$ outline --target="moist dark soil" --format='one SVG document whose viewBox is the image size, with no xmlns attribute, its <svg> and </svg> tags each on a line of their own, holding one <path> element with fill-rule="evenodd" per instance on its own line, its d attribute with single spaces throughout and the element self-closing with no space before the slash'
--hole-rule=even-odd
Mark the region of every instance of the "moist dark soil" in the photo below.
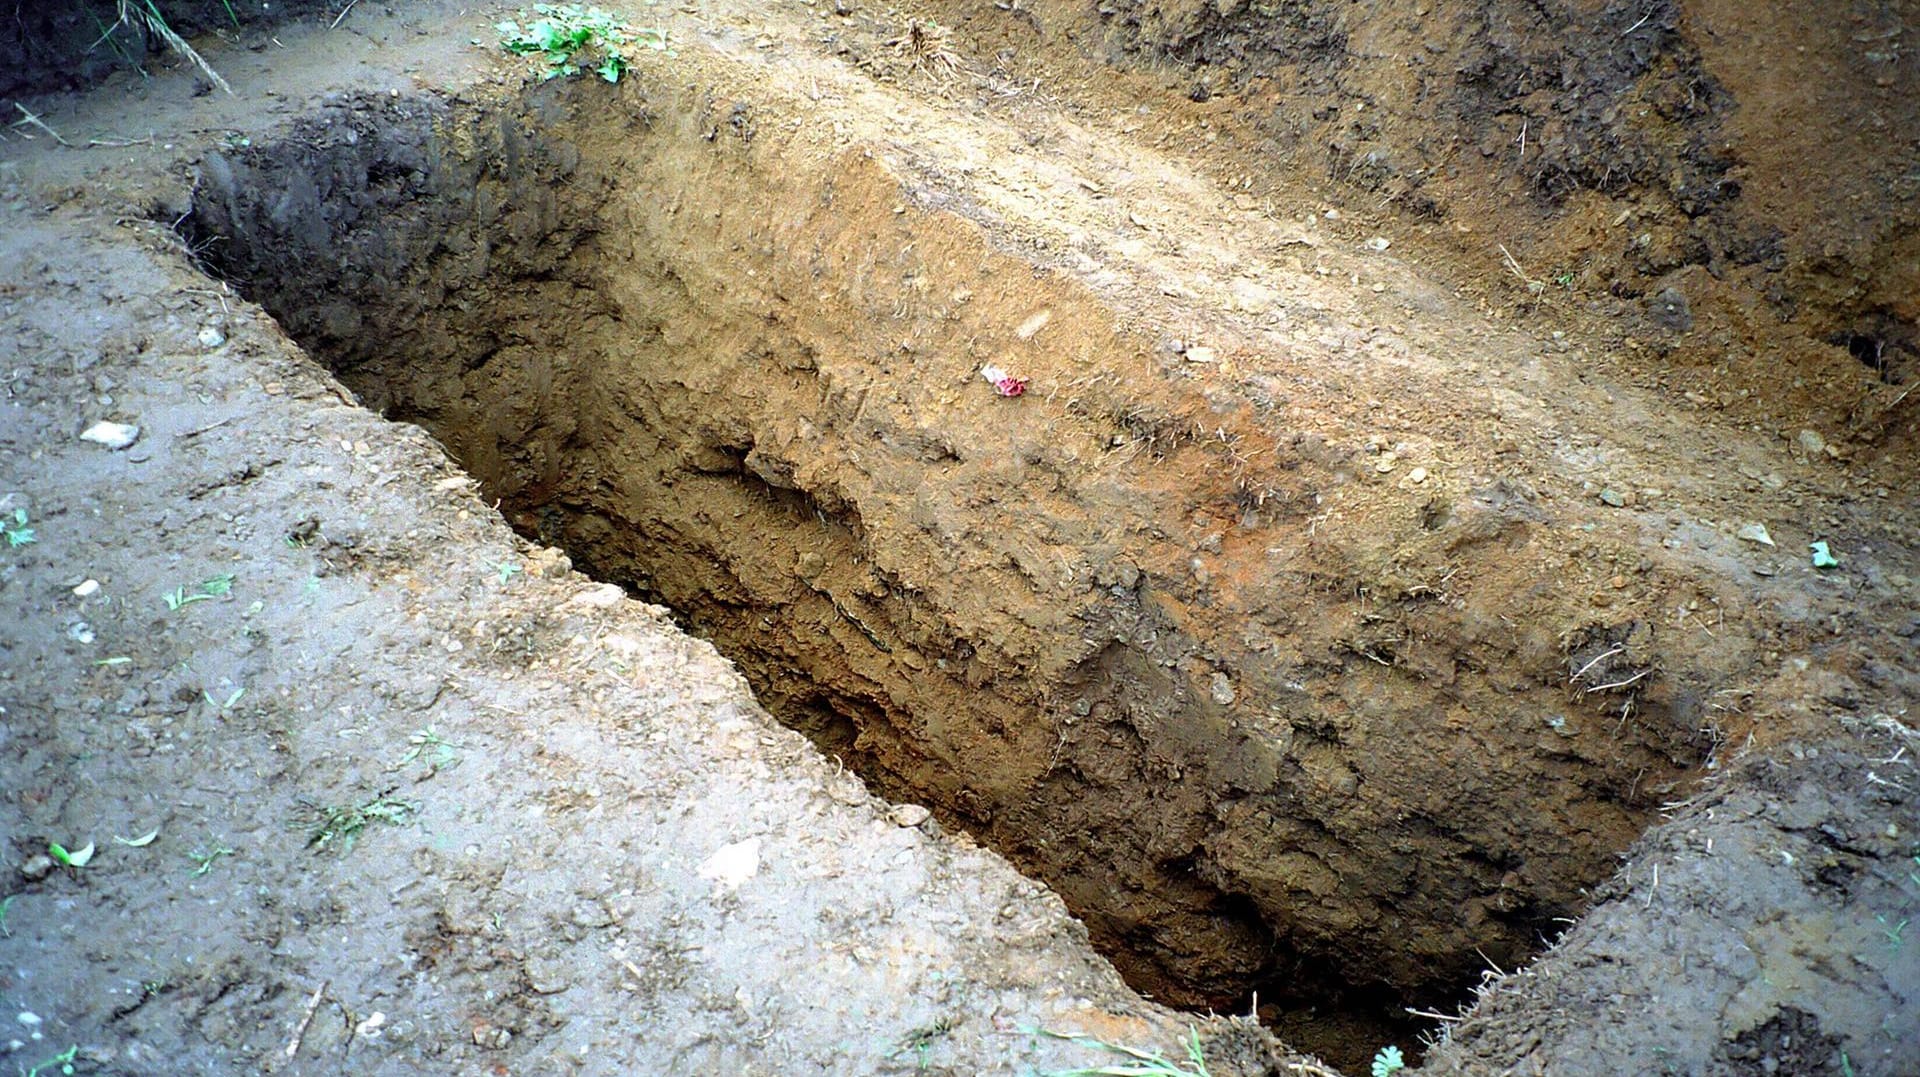
<svg viewBox="0 0 1920 1077">
<path fill-rule="evenodd" d="M 1919 969 L 1902 945 L 1916 847 L 1909 744 L 1917 532 L 1904 358 L 1913 312 L 1835 287 L 1843 277 L 1898 291 L 1902 264 L 1880 249 L 1913 208 L 1891 183 L 1808 225 L 1778 211 L 1801 163 L 1759 150 L 1781 110 L 1753 92 L 1756 59 L 1702 29 L 1740 16 L 1687 5 L 1582 12 L 1488 6 L 1409 19 L 1358 6 L 1026 8 L 953 14 L 954 31 L 860 10 L 657 12 L 677 51 L 643 58 L 623 82 L 537 82 L 487 48 L 496 12 L 370 11 L 336 35 L 316 19 L 248 31 L 263 51 L 216 53 L 275 107 L 195 94 L 189 73 L 34 104 L 72 146 L 20 145 L 13 212 L 100 250 L 129 228 L 184 286 L 332 371 L 368 434 L 338 444 L 440 446 L 498 513 L 461 510 L 497 589 L 576 568 L 662 609 L 735 662 L 761 705 L 881 796 L 931 809 L 925 856 L 980 841 L 1057 894 L 1132 987 L 1166 1004 L 1258 1015 L 1282 1038 L 1359 1073 L 1389 1041 L 1438 1072 L 1897 1072 Z M 585 627 L 543 612 L 547 585 L 471 634 L 536 685 L 587 667 L 546 657 Z M 445 540 L 395 508 L 360 516 L 338 556 L 410 588 Z M 285 453 L 248 447 L 290 412 L 218 417 L 236 487 L 283 466 Z M 982 942 L 980 985 L 1011 974 L 989 903 L 921 914 Z M 577 1019 L 534 1008 L 475 1024 L 466 1051 L 605 1016 L 589 998 Z M 79 338 L 40 313 L 19 350 L 77 379 Z M 459 786 L 464 820 L 498 796 L 551 796 L 538 778 L 491 773 Z M 144 93 L 183 134 L 140 139 L 114 102 Z M 197 751 L 217 751 L 224 694 L 261 678 L 231 674 L 204 695 Z M 437 752 L 426 704 L 408 696 L 384 735 Z M 39 309 L 73 270 L 26 260 L 17 301 Z M 115 397 L 116 375 L 38 392 L 30 406 Z M 466 695 L 538 731 L 525 695 L 498 684 Z M 334 510 L 273 523 L 292 550 L 325 536 Z M 1855 138 L 1855 109 L 1907 75 L 1890 68 L 1831 114 Z M 446 471 L 399 461 L 370 473 L 426 492 Z M 718 1059 L 763 1058 L 764 1040 L 708 1029 Z M 1142 1002 L 1122 1033 L 1167 1038 L 1177 1019 Z M 1648 230 L 1617 248 L 1576 238 L 1599 219 Z M 173 663 L 175 654 L 90 656 L 70 634 L 62 662 Z M 982 1018 L 906 1001 L 920 1031 Z M 954 1039 L 959 1073 L 1016 1064 Z M 349 621 L 376 655 L 389 609 Z M 766 811 L 796 835 L 817 834 L 808 811 Z M 814 895 L 808 872 L 773 872 L 766 885 Z M 346 770 L 374 806 L 406 796 Z M 108 302 L 111 277 L 92 273 L 78 303 Z M 732 971 L 683 979 L 701 999 L 722 988 Z M 1061 933 L 1048 961 L 1094 961 Z M 421 593 L 423 613 L 480 595 Z M 1074 998 L 1125 1011 L 1089 979 Z M 1841 234 L 1871 251 L 1821 260 Z M 787 961 L 818 943 L 793 923 Z M 262 408 L 287 380 L 254 375 Z M 417 931 L 398 950 L 437 961 Z M 568 864 L 534 854 L 556 886 Z"/>
<path fill-rule="evenodd" d="M 52 4 L 28 0 L 0 4 L 0 96 L 12 97 L 84 88 L 116 74 L 138 73 L 144 79 L 150 66 L 179 60 L 165 32 L 197 39 L 215 35 L 228 41 L 248 41 L 263 45 L 266 32 L 295 20 L 331 21 L 346 0 L 156 0 L 151 6 L 140 0 L 89 0 Z M 201 93 L 213 90 L 213 84 L 197 74 Z"/>
</svg>

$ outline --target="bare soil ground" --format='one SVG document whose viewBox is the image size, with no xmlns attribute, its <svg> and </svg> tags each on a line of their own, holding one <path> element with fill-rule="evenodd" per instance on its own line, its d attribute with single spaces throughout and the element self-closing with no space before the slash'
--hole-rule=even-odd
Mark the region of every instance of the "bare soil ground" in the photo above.
<svg viewBox="0 0 1920 1077">
<path fill-rule="evenodd" d="M 1910 706 L 1920 533 L 1911 475 L 1910 165 L 1909 60 L 1835 74 L 1858 91 L 1790 107 L 1727 37 L 1747 16 L 1706 6 L 1516 19 L 1496 4 L 1407 23 L 1354 7 L 932 10 L 955 31 L 849 6 L 634 8 L 675 42 L 620 82 L 537 82 L 493 48 L 495 11 L 426 3 L 250 29 L 205 46 L 239 94 L 203 96 L 185 70 L 30 102 L 48 128 L 14 127 L 7 154 L 5 489 L 38 540 L 4 552 L 9 882 L 5 972 L 28 1066 L 71 1042 L 104 1072 L 256 1070 L 298 1038 L 295 1064 L 327 1069 L 1016 1072 L 1088 1056 L 1035 1026 L 1172 1048 L 1184 1020 L 1118 985 L 1173 1005 L 1258 1014 L 1281 1038 L 1359 1073 L 1383 1043 L 1434 1039 L 1430 1072 L 1901 1073 L 1920 966 L 1903 933 L 1919 894 Z M 1238 1024 L 1204 1021 L 1215 1072 L 1313 1072 Z M 1798 107 L 1883 160 L 1818 185 L 1807 178 Z M 1886 11 L 1819 34 L 1783 9 L 1819 65 Z M 99 418 L 142 427 L 121 451 L 75 438 Z M 92 839 L 98 861 L 51 872 L 33 856 Z M 996 395 L 986 365 L 1029 380 L 1024 396 Z"/>
</svg>

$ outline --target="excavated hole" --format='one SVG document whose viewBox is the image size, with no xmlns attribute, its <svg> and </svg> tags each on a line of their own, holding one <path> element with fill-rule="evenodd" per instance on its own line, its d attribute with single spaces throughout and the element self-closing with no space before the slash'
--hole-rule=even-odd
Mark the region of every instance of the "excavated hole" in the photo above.
<svg viewBox="0 0 1920 1077">
<path fill-rule="evenodd" d="M 669 606 L 743 668 L 766 706 L 891 797 L 923 802 L 1055 887 L 1132 984 L 1165 1002 L 1243 1011 L 1252 996 L 1285 1039 L 1358 1070 L 1381 1042 L 1414 1046 L 1405 1007 L 1446 1008 L 1462 999 L 1490 960 L 1510 969 L 1558 931 L 1698 758 L 1689 715 L 1611 686 L 1656 684 L 1642 632 L 1631 625 L 1568 638 L 1531 673 L 1489 670 L 1465 641 L 1447 677 L 1414 675 L 1458 618 L 1429 592 L 1386 604 L 1337 575 L 1194 592 L 1185 551 L 1168 544 L 1205 505 L 1257 531 L 1255 547 L 1286 540 L 1288 490 L 1239 484 L 1206 502 L 1218 454 L 1118 377 L 1099 405 L 996 400 L 977 377 L 979 340 L 1018 352 L 1014 329 L 1037 309 L 1054 311 L 1048 346 L 1120 346 L 1080 294 L 995 251 L 962 219 L 908 209 L 897 179 L 859 150 L 821 159 L 754 140 L 745 105 L 692 93 L 668 103 L 626 83 L 617 91 L 550 85 L 496 110 L 430 100 L 351 100 L 322 109 L 281 141 L 206 159 L 183 235 L 212 271 L 240 286 L 372 407 L 435 433 L 522 534 L 568 551 L 579 568 Z M 1527 525 L 1527 505 L 1498 491 L 1427 518 L 1424 529 L 1476 527 L 1494 542 Z M 1100 454 L 1149 427 L 1152 452 L 1111 460 Z"/>
</svg>

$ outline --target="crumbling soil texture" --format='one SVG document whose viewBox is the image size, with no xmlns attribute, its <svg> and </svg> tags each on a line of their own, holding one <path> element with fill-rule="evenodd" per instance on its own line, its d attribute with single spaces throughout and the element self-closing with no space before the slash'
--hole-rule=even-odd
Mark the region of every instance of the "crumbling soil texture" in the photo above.
<svg viewBox="0 0 1920 1077">
<path fill-rule="evenodd" d="M 1478 1006 L 1429 1059 L 1436 1071 L 1609 1072 L 1612 1067 L 1746 1073 L 1793 1065 L 1894 1073 L 1918 973 L 1901 945 L 1915 827 L 1908 746 L 1916 532 L 1896 306 L 1870 332 L 1896 359 L 1863 365 L 1864 314 L 1819 281 L 1901 279 L 1879 252 L 1820 270 L 1784 223 L 1777 269 L 1591 262 L 1563 282 L 1517 240 L 1489 280 L 1480 228 L 1525 225 L 1564 255 L 1581 216 L 1673 198 L 1688 244 L 1764 214 L 1728 182 L 1721 89 L 1651 133 L 1617 99 L 1707 65 L 1680 11 L 1658 7 L 1605 61 L 1565 68 L 1570 108 L 1555 113 L 1519 201 L 1464 207 L 1440 176 L 1349 200 L 1366 147 L 1335 145 L 1336 179 L 1262 126 L 1260 105 L 1308 132 L 1304 97 L 1368 72 L 1363 8 L 1195 9 L 1190 35 L 1144 19 L 1023 8 L 967 16 L 954 36 L 844 9 L 663 15 L 682 52 L 645 58 L 622 84 L 372 82 L 200 146 L 186 187 L 116 187 L 97 204 L 161 221 L 379 414 L 427 428 L 522 536 L 663 607 L 734 660 L 768 709 L 885 796 L 924 804 L 1056 891 L 1134 987 L 1168 1003 L 1259 1011 L 1283 1037 L 1358 1070 L 1388 1038 L 1412 1047 L 1405 1007 L 1447 1012 L 1479 984 Z M 1434 137 L 1459 140 L 1539 69 L 1561 22 L 1516 23 L 1493 4 L 1461 31 L 1490 57 L 1456 87 Z M 1895 227 L 1909 201 L 1862 199 L 1846 227 Z M 1797 297 L 1787 319 L 1750 317 L 1774 284 Z M 1775 367 L 1709 350 L 1758 339 Z M 464 41 L 473 19 L 442 11 L 424 20 Z M 1028 380 L 1024 395 L 996 393 L 986 365 Z M 1837 568 L 1808 563 L 1814 540 L 1841 554 Z M 1594 56 L 1604 36 L 1557 35 Z"/>
<path fill-rule="evenodd" d="M 1658 356 L 1669 388 L 1736 390 L 1724 407 L 1750 419 L 1812 414 L 1913 445 L 1915 410 L 1890 406 L 1920 370 L 1920 185 L 1920 67 L 1913 48 L 1914 7 L 1894 0 L 1752 4 L 1731 0 L 1420 4 L 1159 0 L 1104 0 L 1096 6 L 1038 1 L 1016 5 L 1018 20 L 956 4 L 948 17 L 1015 56 L 1072 50 L 1202 103 L 1220 141 L 1206 150 L 1224 177 L 1264 194 L 1283 176 L 1310 177 L 1359 204 L 1390 207 L 1494 276 L 1508 273 L 1494 245 L 1510 248 L 1524 282 L 1607 319 L 1616 342 Z"/>
<path fill-rule="evenodd" d="M 1563 916 L 1707 751 L 1698 671 L 1649 679 L 1653 632 L 1631 620 L 1593 618 L 1581 594 L 1567 619 L 1518 632 L 1499 623 L 1501 607 L 1557 569 L 1490 564 L 1467 582 L 1438 564 L 1382 588 L 1335 526 L 1310 538 L 1322 491 L 1351 480 L 1353 464 L 1315 440 L 1225 408 L 1203 414 L 1156 389 L 1147 343 L 1120 333 L 1080 288 L 991 251 L 969 224 L 903 202 L 899 181 L 860 151 L 797 163 L 773 133 L 750 138 L 751 110 L 722 103 L 552 89 L 505 113 L 422 102 L 332 109 L 283 142 L 207 161 L 189 234 L 213 267 L 257 298 L 379 412 L 433 430 L 521 531 L 673 609 L 739 663 L 768 707 L 893 794 L 926 801 L 1049 881 L 1155 992 L 1190 1004 L 1239 1005 L 1259 986 L 1289 1002 L 1353 987 L 1433 1001 L 1490 960 L 1516 963 Z M 1523 493 L 1491 482 L 1456 506 L 1426 506 L 1419 536 L 1454 559 L 1519 543 L 1540 518 Z M 976 372 L 989 359 L 1083 390 L 1001 399 Z M 1023 343 L 1020 324 L 1045 312 L 1046 327 Z"/>
</svg>

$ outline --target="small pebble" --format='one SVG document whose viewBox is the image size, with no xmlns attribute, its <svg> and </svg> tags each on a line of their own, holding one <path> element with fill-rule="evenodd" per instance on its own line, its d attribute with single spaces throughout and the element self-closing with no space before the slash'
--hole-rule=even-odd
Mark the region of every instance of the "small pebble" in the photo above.
<svg viewBox="0 0 1920 1077">
<path fill-rule="evenodd" d="M 1236 701 L 1237 694 L 1228 675 L 1223 672 L 1216 672 L 1212 674 L 1210 686 L 1210 695 L 1213 702 L 1221 706 L 1230 706 Z"/>
<path fill-rule="evenodd" d="M 615 607 L 627 599 L 627 594 L 616 584 L 602 583 L 587 587 L 566 601 L 564 605 L 568 607 L 603 609 Z"/>
<path fill-rule="evenodd" d="M 98 592 L 101 586 L 97 580 L 89 578 L 72 589 L 71 593 L 77 597 L 84 598 L 90 597 Z"/>
<path fill-rule="evenodd" d="M 1202 346 L 1189 346 L 1183 353 L 1187 361 L 1199 363 L 1211 363 L 1217 361 L 1217 353 L 1214 348 Z"/>
<path fill-rule="evenodd" d="M 21 875 L 28 881 L 39 881 L 47 877 L 53 869 L 53 862 L 47 855 L 37 854 L 27 858 L 20 866 Z"/>
<path fill-rule="evenodd" d="M 917 827 L 929 820 L 931 812 L 923 806 L 914 804 L 901 804 L 889 810 L 888 817 L 895 825 L 905 828 Z"/>
<path fill-rule="evenodd" d="M 1625 496 L 1611 488 L 1605 488 L 1598 495 L 1600 501 L 1612 507 L 1623 507 L 1626 503 Z"/>
<path fill-rule="evenodd" d="M 209 325 L 200 330 L 197 336 L 199 343 L 204 347 L 209 349 L 218 348 L 226 342 L 226 337 L 218 327 Z"/>
<path fill-rule="evenodd" d="M 1420 484 L 1425 482 L 1428 477 L 1427 469 L 1423 467 L 1415 467 L 1407 476 L 1409 482 L 1415 484 Z"/>
</svg>

